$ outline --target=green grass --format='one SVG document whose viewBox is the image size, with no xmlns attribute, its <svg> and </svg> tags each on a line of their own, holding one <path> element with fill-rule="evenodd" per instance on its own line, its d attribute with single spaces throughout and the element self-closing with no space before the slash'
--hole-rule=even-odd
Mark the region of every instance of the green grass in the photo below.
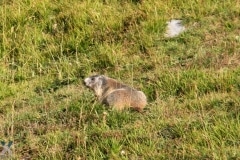
<svg viewBox="0 0 240 160">
<path fill-rule="evenodd" d="M 238 2 L 233 0 L 219 1 L 177 1 L 113 0 L 80 1 L 74 0 L 69 1 L 63 0 L 56 1 L 44 0 L 40 1 L 20 0 L 1 0 L 0 5 L 0 102 L 0 141 L 13 141 L 12 152 L 12 159 L 185 159 L 240 159 L 240 43 L 239 39 L 240 19 L 240 6 Z M 143 114 L 127 110 L 120 112 L 110 110 L 96 101 L 92 92 L 83 86 L 82 79 L 94 73 L 104 74 L 142 90 L 146 93 L 149 102 Z M 188 30 L 174 39 L 164 38 L 166 22 L 173 18 L 181 18 Z"/>
</svg>

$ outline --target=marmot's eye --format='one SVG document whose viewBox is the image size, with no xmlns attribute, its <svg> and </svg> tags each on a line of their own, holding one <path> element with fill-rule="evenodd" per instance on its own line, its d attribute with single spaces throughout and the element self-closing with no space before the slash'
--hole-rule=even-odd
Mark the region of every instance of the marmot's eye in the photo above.
<svg viewBox="0 0 240 160">
<path fill-rule="evenodd" d="M 92 77 L 91 80 L 94 81 L 95 79 L 96 78 Z"/>
</svg>

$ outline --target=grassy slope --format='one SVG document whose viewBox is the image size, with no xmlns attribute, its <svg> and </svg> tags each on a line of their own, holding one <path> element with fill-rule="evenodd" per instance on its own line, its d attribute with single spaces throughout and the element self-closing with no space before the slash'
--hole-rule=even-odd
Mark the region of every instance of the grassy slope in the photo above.
<svg viewBox="0 0 240 160">
<path fill-rule="evenodd" d="M 219 1 L 162 1 L 157 0 L 147 1 L 106 1 L 83 1 L 71 0 L 70 2 L 63 0 L 56 1 L 44 0 L 33 2 L 29 0 L 2 0 L 0 10 L 1 21 L 0 28 L 0 123 L 0 140 L 8 141 L 13 140 L 15 144 L 12 148 L 15 158 L 50 159 L 190 159 L 236 159 L 240 157 L 240 108 L 240 36 L 240 7 L 238 2 L 233 0 Z M 120 113 L 108 110 L 94 100 L 93 94 L 82 85 L 82 79 L 94 72 L 108 75 L 141 89 L 148 95 L 149 103 L 145 113 L 141 114 L 129 111 Z M 167 20 L 173 18 L 182 18 L 189 31 L 173 39 L 167 39 L 163 37 Z"/>
</svg>

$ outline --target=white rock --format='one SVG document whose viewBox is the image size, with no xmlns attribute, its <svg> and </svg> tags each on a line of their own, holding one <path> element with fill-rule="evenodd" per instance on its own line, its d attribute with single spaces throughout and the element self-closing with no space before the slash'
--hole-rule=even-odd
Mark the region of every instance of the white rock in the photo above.
<svg viewBox="0 0 240 160">
<path fill-rule="evenodd" d="M 185 30 L 187 29 L 181 24 L 182 20 L 177 20 L 173 19 L 173 20 L 167 22 L 168 26 L 167 24 L 167 29 L 165 35 L 165 37 L 171 37 L 169 38 L 175 37 L 181 33 Z"/>
</svg>

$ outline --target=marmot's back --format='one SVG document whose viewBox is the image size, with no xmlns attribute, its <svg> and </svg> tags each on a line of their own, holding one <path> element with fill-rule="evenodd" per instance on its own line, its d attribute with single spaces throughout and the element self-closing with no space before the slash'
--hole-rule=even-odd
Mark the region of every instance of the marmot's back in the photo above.
<svg viewBox="0 0 240 160">
<path fill-rule="evenodd" d="M 121 110 L 125 108 L 130 107 L 136 110 L 140 111 L 146 106 L 147 102 L 146 96 L 145 96 L 143 92 L 134 90 L 126 89 L 127 88 L 123 88 L 121 89 L 117 89 L 108 94 L 103 100 L 102 102 L 110 106 L 114 106 L 117 110 Z"/>
<path fill-rule="evenodd" d="M 96 95 L 101 102 L 109 106 L 111 106 L 118 110 L 121 110 L 125 108 L 132 108 L 137 110 L 140 111 L 145 107 L 147 103 L 147 99 L 144 93 L 141 91 L 136 90 L 111 78 L 101 75 L 97 75 L 86 78 L 84 81 L 86 85 L 87 86 L 92 89 L 93 89 Z"/>
</svg>

